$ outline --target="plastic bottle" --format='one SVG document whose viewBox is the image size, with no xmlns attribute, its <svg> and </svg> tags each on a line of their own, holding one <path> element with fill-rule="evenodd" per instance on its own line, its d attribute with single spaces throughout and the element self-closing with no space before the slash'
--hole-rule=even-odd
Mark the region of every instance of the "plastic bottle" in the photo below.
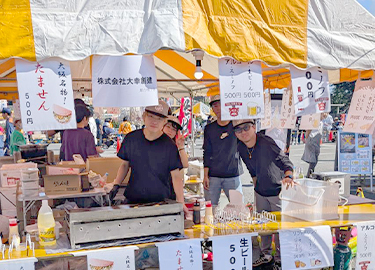
<svg viewBox="0 0 375 270">
<path fill-rule="evenodd" d="M 51 246 L 56 244 L 55 225 L 55 221 L 53 215 L 52 209 L 49 207 L 47 199 L 42 201 L 42 206 L 39 211 L 37 220 L 38 224 L 39 238 L 39 244 L 43 246 Z"/>
<path fill-rule="evenodd" d="M 206 202 L 205 215 L 205 216 L 204 220 L 205 224 L 212 224 L 213 222 L 213 217 L 212 206 L 211 202 Z"/>
<path fill-rule="evenodd" d="M 102 176 L 99 183 L 100 185 L 100 187 L 104 187 L 106 185 L 108 176 L 110 174 L 106 173 L 105 174 L 103 177 Z"/>
<path fill-rule="evenodd" d="M 197 199 L 195 203 L 194 202 L 193 211 L 193 220 L 194 224 L 200 224 L 201 222 L 201 218 L 200 213 L 201 209 L 200 204 Z"/>
<path fill-rule="evenodd" d="M 16 250 L 19 246 L 20 242 L 20 238 L 18 228 L 18 224 L 17 219 L 9 219 L 9 236 L 8 241 L 10 245 L 13 239 L 13 236 L 15 236 L 16 240 L 15 246 Z"/>
</svg>

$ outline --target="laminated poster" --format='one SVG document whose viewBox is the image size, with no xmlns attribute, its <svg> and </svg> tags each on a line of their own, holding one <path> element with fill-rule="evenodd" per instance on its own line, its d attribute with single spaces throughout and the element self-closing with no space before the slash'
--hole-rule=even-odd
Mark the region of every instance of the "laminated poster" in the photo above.
<svg viewBox="0 0 375 270">
<path fill-rule="evenodd" d="M 356 224 L 357 230 L 357 247 L 356 266 L 355 270 L 371 270 L 375 269 L 375 221 L 370 221 L 366 222 L 361 222 Z"/>
</svg>

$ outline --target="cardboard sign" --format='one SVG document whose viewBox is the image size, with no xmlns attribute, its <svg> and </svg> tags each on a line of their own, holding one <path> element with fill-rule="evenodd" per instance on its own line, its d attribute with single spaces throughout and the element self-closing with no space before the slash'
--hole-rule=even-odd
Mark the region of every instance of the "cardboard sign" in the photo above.
<svg viewBox="0 0 375 270">
<path fill-rule="evenodd" d="M 319 129 L 320 121 L 320 114 L 314 114 L 310 115 L 305 115 L 301 117 L 301 121 L 299 129 L 302 130 L 314 130 Z"/>
<path fill-rule="evenodd" d="M 26 258 L 24 259 L 16 259 L 4 260 L 0 260 L 0 269 L 9 270 L 34 270 L 35 268 L 34 263 L 38 260 L 35 258 Z"/>
<path fill-rule="evenodd" d="M 258 119 L 264 117 L 264 106 L 263 83 L 262 71 L 260 62 L 241 62 L 228 58 L 219 59 L 219 75 L 220 85 L 221 107 L 221 117 L 223 120 L 246 119 Z"/>
<path fill-rule="evenodd" d="M 290 72 L 292 80 L 293 96 L 294 103 L 296 116 L 300 116 L 310 114 L 329 112 L 331 111 L 330 99 L 329 86 L 328 75 L 327 71 L 323 70 L 318 67 L 311 68 L 306 70 L 301 70 L 292 66 L 290 68 Z"/>
<path fill-rule="evenodd" d="M 281 256 L 282 268 L 291 270 L 296 269 L 320 269 L 326 267 L 334 266 L 333 257 L 333 252 L 331 228 L 328 226 L 315 226 L 317 227 L 290 229 L 292 230 L 283 230 L 279 231 L 280 246 Z"/>
<path fill-rule="evenodd" d="M 213 237 L 212 239 L 213 251 L 214 256 L 213 265 L 213 270 L 228 269 L 252 269 L 252 242 L 251 237 L 257 235 L 257 233 L 250 233 L 246 234 L 232 235 Z"/>
<path fill-rule="evenodd" d="M 179 269 L 190 270 L 199 270 L 203 269 L 202 258 L 201 243 L 201 239 L 191 239 L 193 240 L 173 241 L 161 243 L 155 243 L 158 248 L 159 258 L 159 265 L 160 269 L 167 270 L 174 270 Z"/>
<path fill-rule="evenodd" d="M 344 126 L 343 131 L 347 132 L 362 133 L 369 134 L 373 134 L 375 127 L 375 80 L 367 81 L 363 81 L 359 80 L 356 84 L 352 98 L 347 118 Z"/>
<path fill-rule="evenodd" d="M 143 107 L 158 104 L 158 98 L 156 72 L 154 61 L 152 56 L 133 55 L 129 56 L 94 56 L 92 67 L 92 87 L 93 105 L 100 107 Z"/>
<path fill-rule="evenodd" d="M 370 221 L 368 222 L 361 222 L 356 224 L 357 230 L 357 247 L 356 266 L 355 270 L 371 269 L 375 269 L 375 252 L 374 254 L 375 246 L 375 221 Z"/>
<path fill-rule="evenodd" d="M 281 109 L 281 113 L 280 124 L 279 128 L 294 129 L 296 125 L 296 119 L 293 101 L 293 92 L 290 86 L 288 88 L 284 90 L 282 101 Z"/>
<path fill-rule="evenodd" d="M 76 128 L 76 119 L 74 106 L 72 82 L 69 63 L 63 60 L 49 60 L 41 62 L 30 62 L 18 59 L 16 61 L 17 79 L 23 131 L 58 130 L 72 129 Z"/>
<path fill-rule="evenodd" d="M 139 248 L 132 246 L 128 247 L 123 247 L 103 249 L 98 250 L 79 252 L 75 252 L 71 254 L 75 256 L 79 256 L 86 255 L 87 257 L 87 269 L 100 269 L 123 270 L 123 269 L 130 270 L 135 270 L 135 259 L 134 250 Z"/>
<path fill-rule="evenodd" d="M 272 111 L 271 102 L 271 98 L 270 93 L 266 92 L 264 93 L 265 107 L 265 111 L 264 118 L 261 119 L 261 126 L 260 128 L 261 130 L 271 128 Z"/>
<path fill-rule="evenodd" d="M 356 174 L 372 174 L 372 136 L 368 134 L 361 134 L 345 132 L 338 132 L 338 165 L 339 171 L 347 173 Z"/>
</svg>

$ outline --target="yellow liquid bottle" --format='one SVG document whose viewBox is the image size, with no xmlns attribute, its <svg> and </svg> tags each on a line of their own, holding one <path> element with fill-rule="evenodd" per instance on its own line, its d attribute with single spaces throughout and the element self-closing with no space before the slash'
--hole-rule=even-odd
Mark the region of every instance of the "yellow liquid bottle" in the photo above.
<svg viewBox="0 0 375 270">
<path fill-rule="evenodd" d="M 39 211 L 37 220 L 38 222 L 39 240 L 39 244 L 43 246 L 51 246 L 56 245 L 55 225 L 55 221 L 53 215 L 52 209 L 49 207 L 47 199 L 42 201 L 42 206 Z"/>
</svg>

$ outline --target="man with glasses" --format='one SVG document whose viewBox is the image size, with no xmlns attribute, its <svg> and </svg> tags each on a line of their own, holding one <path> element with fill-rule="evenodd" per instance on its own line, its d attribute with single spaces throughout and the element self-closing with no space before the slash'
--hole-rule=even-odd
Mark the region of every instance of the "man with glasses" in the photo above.
<svg viewBox="0 0 375 270">
<path fill-rule="evenodd" d="M 242 194 L 242 188 L 239 176 L 242 172 L 242 166 L 240 162 L 239 155 L 237 148 L 237 140 L 234 134 L 231 121 L 223 121 L 221 118 L 221 111 L 220 96 L 216 95 L 211 98 L 210 104 L 217 117 L 217 121 L 212 122 L 205 127 L 204 134 L 203 154 L 204 170 L 204 188 L 209 191 L 209 194 L 213 207 L 217 207 L 219 201 L 222 188 L 229 200 L 229 190 L 239 190 Z"/>
<path fill-rule="evenodd" d="M 260 213 L 264 210 L 269 212 L 274 211 L 280 211 L 280 203 L 279 194 L 281 190 L 281 184 L 286 184 L 287 188 L 293 184 L 293 165 L 289 159 L 284 153 L 276 144 L 272 138 L 260 133 L 256 133 L 255 121 L 251 118 L 246 120 L 237 120 L 233 121 L 233 126 L 236 137 L 240 140 L 238 148 L 241 158 L 246 165 L 253 179 L 254 183 L 256 211 Z M 272 240 L 272 236 L 261 236 L 261 248 L 263 255 L 253 263 L 253 268 L 260 268 L 275 261 L 274 269 L 281 269 L 280 256 L 280 249 L 278 235 L 275 235 L 276 252 L 274 261 L 271 254 L 272 250 L 271 246 Z"/>
<path fill-rule="evenodd" d="M 182 166 L 177 147 L 174 143 L 162 130 L 167 121 L 169 107 L 164 101 L 159 101 L 159 105 L 146 107 L 143 117 L 145 128 L 128 133 L 124 140 L 118 153 L 118 155 L 123 161 L 118 171 L 110 197 L 111 201 L 115 197 L 121 184 L 131 167 L 131 174 L 128 185 L 125 191 L 126 203 L 146 203 L 163 201 L 171 196 L 170 177 L 172 177 L 173 188 L 175 192 L 177 202 L 184 204 L 183 183 L 180 172 Z M 188 211 L 184 205 L 184 210 L 187 215 Z"/>
</svg>

